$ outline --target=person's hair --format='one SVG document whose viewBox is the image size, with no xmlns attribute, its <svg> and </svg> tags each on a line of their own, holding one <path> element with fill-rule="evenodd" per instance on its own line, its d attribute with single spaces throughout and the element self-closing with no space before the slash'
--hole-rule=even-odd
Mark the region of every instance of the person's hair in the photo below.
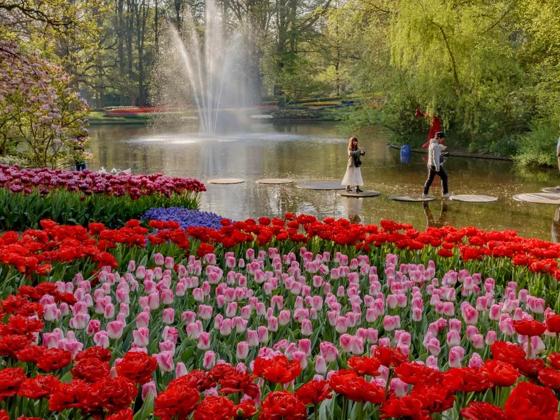
<svg viewBox="0 0 560 420">
<path fill-rule="evenodd" d="M 440 131 L 436 133 L 436 137 L 437 139 L 444 138 L 445 138 L 445 133 L 442 131 Z"/>
<path fill-rule="evenodd" d="M 351 136 L 348 141 L 348 150 L 352 150 L 352 144 L 354 140 L 357 142 L 358 142 L 358 138 L 354 136 Z"/>
</svg>

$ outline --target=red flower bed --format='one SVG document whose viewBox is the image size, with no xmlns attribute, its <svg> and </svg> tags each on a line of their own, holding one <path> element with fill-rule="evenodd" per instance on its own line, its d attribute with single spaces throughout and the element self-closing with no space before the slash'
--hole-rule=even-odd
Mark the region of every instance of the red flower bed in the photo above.
<svg viewBox="0 0 560 420">
<path fill-rule="evenodd" d="M 103 224 L 91 223 L 88 229 L 78 226 L 59 225 L 50 221 L 42 221 L 42 230 L 27 230 L 21 235 L 9 231 L 0 237 L 0 263 L 15 267 L 21 272 L 43 274 L 49 273 L 52 264 L 67 263 L 86 258 L 91 258 L 100 265 L 115 266 L 116 261 L 108 251 L 120 244 L 135 245 L 140 247 L 161 245 L 170 242 L 189 252 L 195 252 L 200 256 L 222 249 L 247 246 L 255 244 L 291 248 L 294 244 L 312 246 L 319 241 L 325 246 L 346 246 L 360 252 L 369 253 L 386 246 L 403 251 L 423 252 L 432 251 L 441 258 L 459 258 L 465 262 L 482 260 L 487 257 L 507 258 L 514 265 L 528 268 L 531 272 L 548 274 L 560 280 L 558 261 L 560 257 L 560 245 L 543 240 L 519 237 L 514 231 L 487 231 L 473 227 L 457 228 L 450 226 L 429 229 L 423 232 L 416 230 L 410 225 L 384 220 L 378 225 L 366 225 L 352 224 L 348 220 L 327 218 L 321 221 L 312 216 L 287 214 L 284 219 L 270 218 L 249 219 L 239 222 L 224 221 L 220 229 L 193 227 L 183 231 L 176 222 L 150 221 L 151 231 L 141 226 L 139 221 L 132 220 L 121 229 L 107 229 Z M 198 245 L 191 247 L 191 240 Z"/>
</svg>

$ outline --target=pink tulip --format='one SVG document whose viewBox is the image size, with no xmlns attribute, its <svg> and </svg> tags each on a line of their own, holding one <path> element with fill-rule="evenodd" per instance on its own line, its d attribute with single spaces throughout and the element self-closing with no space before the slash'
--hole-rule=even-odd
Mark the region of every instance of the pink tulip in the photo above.
<svg viewBox="0 0 560 420">
<path fill-rule="evenodd" d="M 453 346 L 449 351 L 449 366 L 454 368 L 458 368 L 461 367 L 461 363 L 465 355 L 465 349 L 459 346 Z"/>
<path fill-rule="evenodd" d="M 177 343 L 179 335 L 179 331 L 176 328 L 172 327 L 166 326 L 163 328 L 162 339 L 165 341 L 169 341 L 174 343 L 175 344 Z"/>
<path fill-rule="evenodd" d="M 446 340 L 449 347 L 457 346 L 460 345 L 461 341 L 461 337 L 459 332 L 455 330 L 452 330 L 447 333 L 447 338 Z"/>
<path fill-rule="evenodd" d="M 269 331 L 274 332 L 278 331 L 278 320 L 277 318 L 273 316 L 269 316 L 267 320 L 268 325 L 267 327 Z"/>
<path fill-rule="evenodd" d="M 186 375 L 188 372 L 188 371 L 184 363 L 183 362 L 179 362 L 176 364 L 175 371 L 175 378 L 179 378 Z"/>
<path fill-rule="evenodd" d="M 189 324 L 195 321 L 196 319 L 196 313 L 192 311 L 186 311 L 181 314 L 181 320 L 187 324 Z"/>
<path fill-rule="evenodd" d="M 438 368 L 438 360 L 436 356 L 430 355 L 426 360 L 426 366 L 436 370 L 440 370 Z"/>
<path fill-rule="evenodd" d="M 203 368 L 207 370 L 208 370 L 215 366 L 216 362 L 216 354 L 212 351 L 206 351 L 203 357 Z"/>
<path fill-rule="evenodd" d="M 181 297 L 182 297 L 185 295 L 187 287 L 186 282 L 182 280 L 178 281 L 175 288 L 175 295 Z"/>
<path fill-rule="evenodd" d="M 79 313 L 77 314 L 71 318 L 69 322 L 70 327 L 76 330 L 78 330 L 85 329 L 87 326 L 90 318 L 89 314 L 85 313 Z"/>
<path fill-rule="evenodd" d="M 249 344 L 245 341 L 241 341 L 237 343 L 236 352 L 236 356 L 238 360 L 243 360 L 247 358 L 249 351 Z"/>
<path fill-rule="evenodd" d="M 490 320 L 499 320 L 501 312 L 501 305 L 495 304 L 493 304 L 490 309 L 490 311 L 489 316 Z"/>
<path fill-rule="evenodd" d="M 118 321 L 112 321 L 108 323 L 106 328 L 109 338 L 113 339 L 117 339 L 121 338 L 122 335 L 124 330 L 125 324 L 124 322 Z"/>
<path fill-rule="evenodd" d="M 157 292 L 152 292 L 148 297 L 148 305 L 151 310 L 155 310 L 159 308 L 160 304 L 160 300 L 159 293 Z"/>
<path fill-rule="evenodd" d="M 397 397 L 401 397 L 405 396 L 408 392 L 408 384 L 404 382 L 398 378 L 392 378 L 390 384 L 390 389 Z"/>
<path fill-rule="evenodd" d="M 267 328 L 263 326 L 259 326 L 257 329 L 257 331 L 260 343 L 266 343 L 268 340 L 268 330 Z"/>
<path fill-rule="evenodd" d="M 165 256 L 164 263 L 165 267 L 169 269 L 172 269 L 174 266 L 174 261 L 173 257 L 168 257 L 170 256 L 166 257 Z"/>
<path fill-rule="evenodd" d="M 165 261 L 164 257 L 161 253 L 157 253 L 153 255 L 154 262 L 155 264 L 159 266 L 160 266 L 164 265 Z"/>
<path fill-rule="evenodd" d="M 90 320 L 88 323 L 87 330 L 88 331 L 86 331 L 89 336 L 91 336 L 100 331 L 101 325 L 100 321 L 98 320 Z"/>
<path fill-rule="evenodd" d="M 479 349 L 485 348 L 484 347 L 484 336 L 481 334 L 474 334 L 470 339 L 472 344 L 474 348 Z"/>
<path fill-rule="evenodd" d="M 436 337 L 432 337 L 428 339 L 426 348 L 430 353 L 430 354 L 435 356 L 439 355 L 439 354 L 441 350 L 440 342 Z"/>
<path fill-rule="evenodd" d="M 172 372 L 174 369 L 173 353 L 168 351 L 164 351 L 164 352 L 157 353 L 155 356 L 160 370 L 162 372 Z"/>
<path fill-rule="evenodd" d="M 305 319 L 307 320 L 303 320 L 301 324 L 301 334 L 304 336 L 311 336 L 313 333 L 313 326 L 311 322 L 312 321 Z"/>
<path fill-rule="evenodd" d="M 139 328 L 147 328 L 149 325 L 150 317 L 150 313 L 148 312 L 140 312 L 136 317 L 136 327 Z"/>
<path fill-rule="evenodd" d="M 161 291 L 161 302 L 166 305 L 170 305 L 173 304 L 174 300 L 174 295 L 172 290 L 168 288 L 165 288 L 165 289 Z"/>
<path fill-rule="evenodd" d="M 136 270 L 135 277 L 138 279 L 142 280 L 145 278 L 146 272 L 146 268 L 143 266 L 138 266 L 138 267 Z"/>
<path fill-rule="evenodd" d="M 338 356 L 338 351 L 336 347 L 336 346 L 331 343 L 326 341 L 322 341 L 320 344 L 320 352 L 321 356 L 326 360 L 327 364 L 336 360 Z"/>
<path fill-rule="evenodd" d="M 485 340 L 486 345 L 490 346 L 495 342 L 497 341 L 497 334 L 495 331 L 491 330 L 489 331 L 488 331 L 486 335 Z"/>
<path fill-rule="evenodd" d="M 248 321 L 240 317 L 235 317 L 233 320 L 233 324 L 235 328 L 236 333 L 241 334 L 245 332 L 247 328 L 248 324 Z"/>
<path fill-rule="evenodd" d="M 293 359 L 299 362 L 302 369 L 305 369 L 307 366 L 307 355 L 302 351 L 297 350 L 293 352 Z"/>
<path fill-rule="evenodd" d="M 59 320 L 61 316 L 62 315 L 60 310 L 57 305 L 53 303 L 54 304 L 48 304 L 43 306 L 44 312 L 44 318 L 45 320 L 50 322 Z"/>
<path fill-rule="evenodd" d="M 200 321 L 196 321 L 191 323 L 186 326 L 186 332 L 188 337 L 194 339 L 198 339 L 200 336 L 203 330 L 202 324 Z"/>
<path fill-rule="evenodd" d="M 468 367 L 471 368 L 481 368 L 484 362 L 479 354 L 475 352 L 475 353 L 472 354 L 470 359 L 468 363 Z"/>
<path fill-rule="evenodd" d="M 174 353 L 176 348 L 175 343 L 171 341 L 167 340 L 164 340 L 159 343 L 160 352 L 169 352 Z"/>
<path fill-rule="evenodd" d="M 106 331 L 99 331 L 94 334 L 93 340 L 95 344 L 95 345 L 99 346 L 103 348 L 108 348 L 109 346 L 109 339 L 108 335 Z"/>
<path fill-rule="evenodd" d="M 116 298 L 119 303 L 128 303 L 130 302 L 130 298 L 129 291 L 123 288 L 117 288 L 116 293 Z"/>
<path fill-rule="evenodd" d="M 142 385 L 141 396 L 142 394 L 142 400 L 145 401 L 149 399 L 154 400 L 157 395 L 157 389 L 156 384 L 153 380 Z"/>
<path fill-rule="evenodd" d="M 315 358 L 315 372 L 321 375 L 324 375 L 327 371 L 327 363 L 324 357 L 318 354 Z"/>
<path fill-rule="evenodd" d="M 135 345 L 139 347 L 147 347 L 149 343 L 149 331 L 146 327 L 141 327 L 133 331 L 133 340 Z"/>
<path fill-rule="evenodd" d="M 231 319 L 229 318 L 225 318 L 221 324 L 219 328 L 219 331 L 222 336 L 228 336 L 231 334 L 233 327 L 233 323 Z"/>
<path fill-rule="evenodd" d="M 351 335 L 347 334 L 342 334 L 339 338 L 339 344 L 343 351 L 349 353 L 352 351 L 353 338 Z"/>
<path fill-rule="evenodd" d="M 477 323 L 478 319 L 478 311 L 471 305 L 467 302 L 463 302 L 461 305 L 461 311 L 464 321 L 468 324 L 473 325 Z"/>
<path fill-rule="evenodd" d="M 163 323 L 168 324 L 168 325 L 173 323 L 174 322 L 175 310 L 172 308 L 165 308 L 162 313 L 162 319 Z"/>
<path fill-rule="evenodd" d="M 209 333 L 205 332 L 201 332 L 199 336 L 198 337 L 198 341 L 197 348 L 201 350 L 207 350 L 210 348 L 210 344 L 211 338 Z"/>
<path fill-rule="evenodd" d="M 386 331 L 392 331 L 398 328 L 400 328 L 400 318 L 398 315 L 392 316 L 387 314 L 384 318 L 383 322 L 383 326 Z"/>
</svg>

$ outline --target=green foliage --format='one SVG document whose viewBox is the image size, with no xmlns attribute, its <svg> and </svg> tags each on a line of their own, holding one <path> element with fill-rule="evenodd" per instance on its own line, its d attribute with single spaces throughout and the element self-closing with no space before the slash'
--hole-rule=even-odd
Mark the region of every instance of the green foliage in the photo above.
<svg viewBox="0 0 560 420">
<path fill-rule="evenodd" d="M 545 120 L 535 123 L 530 132 L 521 136 L 519 140 L 519 151 L 515 158 L 516 162 L 523 166 L 534 167 L 553 167 L 557 165 L 556 143 L 560 133 L 558 125 L 549 120 Z"/>
<path fill-rule="evenodd" d="M 37 191 L 30 194 L 13 193 L 6 189 L 0 189 L 0 231 L 13 230 L 23 230 L 27 228 L 37 228 L 41 219 L 51 219 L 60 223 L 87 225 L 93 221 L 101 222 L 110 227 L 120 227 L 129 219 L 138 218 L 152 207 L 182 207 L 193 209 L 198 208 L 198 196 L 193 193 L 188 193 L 166 197 L 162 195 L 143 196 L 135 200 L 127 196 L 116 197 L 103 194 L 85 195 L 81 193 L 55 190 L 43 196 Z"/>
</svg>

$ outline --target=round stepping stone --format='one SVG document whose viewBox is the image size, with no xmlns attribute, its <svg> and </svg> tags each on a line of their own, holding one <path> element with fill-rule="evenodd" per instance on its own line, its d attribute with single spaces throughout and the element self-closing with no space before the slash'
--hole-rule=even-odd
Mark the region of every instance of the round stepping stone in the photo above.
<svg viewBox="0 0 560 420">
<path fill-rule="evenodd" d="M 256 181 L 256 183 L 261 184 L 270 185 L 289 184 L 294 182 L 294 180 L 290 178 L 267 178 L 263 179 L 260 179 Z"/>
<path fill-rule="evenodd" d="M 543 204 L 553 204 L 560 205 L 560 194 L 550 193 L 542 192 L 544 193 L 532 193 L 518 194 L 513 196 L 513 199 L 517 201 L 524 202 Z"/>
<path fill-rule="evenodd" d="M 461 194 L 457 195 L 452 195 L 450 198 L 451 200 L 464 202 L 481 203 L 485 203 L 494 202 L 498 201 L 498 197 L 487 195 L 465 194 Z"/>
<path fill-rule="evenodd" d="M 239 184 L 245 182 L 243 179 L 237 178 L 217 178 L 219 179 L 214 179 L 208 180 L 208 183 L 211 184 L 230 185 L 228 184 Z"/>
<path fill-rule="evenodd" d="M 560 186 L 555 186 L 557 187 L 546 187 L 541 189 L 542 192 L 549 193 L 553 193 L 560 194 Z"/>
<path fill-rule="evenodd" d="M 360 193 L 344 191 L 344 192 L 339 193 L 339 195 L 344 197 L 361 198 L 372 197 L 376 197 L 380 195 L 380 193 L 376 191 L 364 191 Z"/>
<path fill-rule="evenodd" d="M 333 181 L 317 181 L 315 182 L 309 182 L 298 184 L 297 183 L 296 187 L 301 189 L 316 190 L 343 190 L 346 188 L 339 183 L 341 182 Z"/>
<path fill-rule="evenodd" d="M 405 202 L 427 202 L 435 200 L 436 198 L 432 196 L 425 197 L 417 196 L 403 195 L 401 196 L 393 196 L 389 197 L 391 200 Z"/>
</svg>

